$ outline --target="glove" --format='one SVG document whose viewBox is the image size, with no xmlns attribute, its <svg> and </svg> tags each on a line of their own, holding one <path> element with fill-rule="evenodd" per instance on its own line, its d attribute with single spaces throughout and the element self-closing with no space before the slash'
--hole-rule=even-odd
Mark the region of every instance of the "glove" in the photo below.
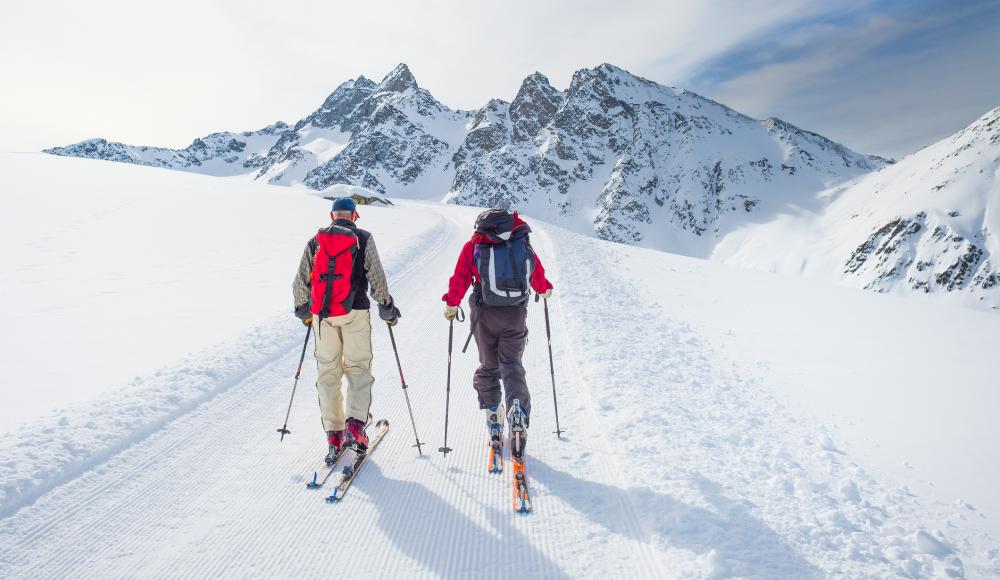
<svg viewBox="0 0 1000 580">
<path fill-rule="evenodd" d="M 542 299 L 547 299 L 551 297 L 553 293 L 553 289 L 549 287 L 549 289 L 545 291 L 542 295 Z"/>
<path fill-rule="evenodd" d="M 380 318 L 386 322 L 389 326 L 393 326 L 397 324 L 398 320 L 401 316 L 401 312 L 394 304 L 393 300 L 390 296 L 390 300 L 388 304 L 379 303 L 378 305 Z"/>
<path fill-rule="evenodd" d="M 456 319 L 459 311 L 459 307 L 455 306 L 446 305 L 444 313 L 445 318 L 450 321 Z"/>
<path fill-rule="evenodd" d="M 312 316 L 309 303 L 306 303 L 295 307 L 294 312 L 296 317 L 297 317 L 302 321 L 305 326 L 310 326 L 312 321 Z"/>
</svg>

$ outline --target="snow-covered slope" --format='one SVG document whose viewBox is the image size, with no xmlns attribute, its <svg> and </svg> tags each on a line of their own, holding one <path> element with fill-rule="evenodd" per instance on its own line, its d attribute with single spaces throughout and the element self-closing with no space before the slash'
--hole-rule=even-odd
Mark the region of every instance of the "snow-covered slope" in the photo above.
<svg viewBox="0 0 1000 580">
<path fill-rule="evenodd" d="M 722 239 L 712 257 L 737 265 L 782 272 L 805 273 L 880 292 L 936 294 L 949 301 L 990 308 L 1000 308 L 1000 136 L 1000 107 L 987 113 L 961 131 L 890 166 L 845 185 L 821 192 L 791 213 L 786 211 L 763 223 L 749 222 Z"/>
<path fill-rule="evenodd" d="M 323 226 L 330 204 L 310 190 L 269 186 L 231 178 L 212 178 L 194 174 L 34 154 L 1 154 L 0 171 L 5 176 L 4 211 L 0 216 L 0 321 L 0 430 L 9 430 L 52 409 L 86 401 L 161 367 L 164 362 L 207 348 L 249 328 L 287 317 L 290 277 L 311 230 Z M 381 229 L 383 210 L 362 209 L 364 224 Z M 415 236 L 434 223 L 418 222 L 406 228 Z M 408 243 L 401 232 L 383 244 Z M 133 351 L 122 350 L 124 345 L 146 345 Z M 56 352 L 58 364 L 49 364 Z"/>
<path fill-rule="evenodd" d="M 511 102 L 495 99 L 478 111 L 452 111 L 419 86 L 408 68 L 401 64 L 377 84 L 363 77 L 342 83 L 317 110 L 291 126 L 278 124 L 242 137 L 224 133 L 207 137 L 180 151 L 133 147 L 96 140 L 47 150 L 52 153 L 146 164 L 214 174 L 244 173 L 273 184 L 302 185 L 321 190 L 336 184 L 357 185 L 392 196 L 439 199 L 470 205 L 516 207 L 603 238 L 699 256 L 707 254 L 719 235 L 748 219 L 759 219 L 808 194 L 885 165 L 884 159 L 859 155 L 838 144 L 776 119 L 756 120 L 688 91 L 663 86 L 607 64 L 576 72 L 567 91 L 558 91 L 538 72 L 527 77 Z"/>
<path fill-rule="evenodd" d="M 137 332 L 102 352 L 85 343 L 145 312 L 127 305 L 147 292 L 159 297 L 157 317 L 190 325 L 192 301 L 162 299 L 192 289 L 185 273 L 213 223 L 222 236 L 264 222 L 276 234 L 254 243 L 265 257 L 248 265 L 237 245 L 206 257 L 200 296 L 239 298 L 227 287 L 259 284 L 244 301 L 248 315 L 220 313 L 218 299 L 195 303 L 207 323 L 187 333 L 193 353 L 165 347 L 156 368 L 0 435 L 0 574 L 4 577 L 322 577 L 338 566 L 378 577 L 652 578 L 993 577 L 1000 575 L 997 517 L 997 398 L 990 359 L 1000 336 L 1000 323 L 991 314 L 872 295 L 818 281 L 791 279 L 594 239 L 533 219 L 533 240 L 557 286 L 550 308 L 563 440 L 554 437 L 545 325 L 538 305 L 530 304 L 526 366 L 535 401 L 527 463 L 536 512 L 524 518 L 511 513 L 509 477 L 486 474 L 482 418 L 469 383 L 476 356 L 454 355 L 448 456 L 417 456 L 387 332 L 374 327 L 374 413 L 394 426 L 342 504 L 328 505 L 302 483 L 326 449 L 310 387 L 316 371 L 307 363 L 284 442 L 278 441 L 304 328 L 288 314 L 288 285 L 303 239 L 327 209 L 305 190 L 269 188 L 223 179 L 45 156 L 0 156 L 6 173 L 18 176 L 19 192 L 4 199 L 71 198 L 63 183 L 32 178 L 41 170 L 94 195 L 51 218 L 56 236 L 35 236 L 46 213 L 23 213 L 34 220 L 4 239 L 4 247 L 50 270 L 5 261 L 3 329 L 21 304 L 49 304 L 49 310 L 16 327 L 43 342 L 8 341 L 5 355 L 27 358 L 42 347 L 42 366 L 64 366 L 67 346 L 86 349 L 106 368 L 148 353 L 152 342 L 182 335 Z M 399 206 L 364 211 L 387 265 L 391 290 L 404 314 L 395 334 L 424 451 L 442 444 L 447 327 L 439 301 L 477 208 L 403 201 Z M 126 274 L 135 216 L 165 213 L 184 239 L 166 238 L 191 252 L 164 252 L 146 269 L 144 286 Z M 75 260 L 99 269 L 106 285 L 87 280 L 73 304 L 43 300 L 65 289 L 60 270 Z M 0 383 L 4 392 L 46 388 L 54 399 L 77 385 L 27 374 Z M 103 296 L 109 291 L 128 308 L 109 324 Z M 228 334 L 208 347 L 198 332 L 217 327 Z M 347 533 L 364 539 L 363 549 L 343 549 Z M 277 214 L 274 198 L 302 197 Z"/>
</svg>

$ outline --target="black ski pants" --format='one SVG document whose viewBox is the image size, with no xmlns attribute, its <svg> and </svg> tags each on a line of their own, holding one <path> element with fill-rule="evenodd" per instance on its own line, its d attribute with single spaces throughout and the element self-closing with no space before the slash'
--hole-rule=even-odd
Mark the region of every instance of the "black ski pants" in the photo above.
<svg viewBox="0 0 1000 580">
<path fill-rule="evenodd" d="M 479 353 L 480 366 L 474 374 L 473 385 L 477 392 L 481 410 L 499 405 L 504 393 L 508 412 L 514 399 L 518 399 L 526 415 L 530 415 L 530 399 L 522 358 L 528 334 L 526 322 L 527 309 L 519 306 L 505 307 L 480 307 L 471 309 L 471 322 Z M 505 392 L 501 391 L 501 379 Z"/>
</svg>

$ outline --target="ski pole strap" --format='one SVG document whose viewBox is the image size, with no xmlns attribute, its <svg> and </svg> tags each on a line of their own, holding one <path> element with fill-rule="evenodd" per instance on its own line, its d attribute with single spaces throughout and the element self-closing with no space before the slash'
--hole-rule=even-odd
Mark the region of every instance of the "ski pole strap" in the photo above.
<svg viewBox="0 0 1000 580">
<path fill-rule="evenodd" d="M 463 322 L 466 320 L 466 316 L 464 311 L 460 304 L 456 307 L 458 308 L 458 313 L 456 316 L 458 322 Z"/>
<path fill-rule="evenodd" d="M 470 332 L 465 343 L 462 350 L 463 355 L 467 350 L 479 321 L 478 316 L 477 319 L 471 323 Z"/>
</svg>

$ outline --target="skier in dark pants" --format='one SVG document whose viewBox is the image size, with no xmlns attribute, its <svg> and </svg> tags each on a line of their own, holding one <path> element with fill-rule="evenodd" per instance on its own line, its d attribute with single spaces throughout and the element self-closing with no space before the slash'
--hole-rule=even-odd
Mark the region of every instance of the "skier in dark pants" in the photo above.
<svg viewBox="0 0 1000 580">
<path fill-rule="evenodd" d="M 495 448 L 499 448 L 503 427 L 503 415 L 499 409 L 502 397 L 501 380 L 506 394 L 505 400 L 512 441 L 516 430 L 519 434 L 520 448 L 511 448 L 515 457 L 521 457 L 531 410 L 530 396 L 521 359 L 527 339 L 527 306 L 532 288 L 547 299 L 551 296 L 553 286 L 546 278 L 542 264 L 529 242 L 530 227 L 514 213 L 494 208 L 481 213 L 477 219 L 472 239 L 463 247 L 447 292 L 442 299 L 446 302 L 445 317 L 451 321 L 457 314 L 459 305 L 471 284 L 474 288 L 469 302 L 472 328 L 478 346 L 480 365 L 474 375 L 473 384 L 478 394 L 480 408 L 485 411 L 491 442 Z"/>
</svg>

